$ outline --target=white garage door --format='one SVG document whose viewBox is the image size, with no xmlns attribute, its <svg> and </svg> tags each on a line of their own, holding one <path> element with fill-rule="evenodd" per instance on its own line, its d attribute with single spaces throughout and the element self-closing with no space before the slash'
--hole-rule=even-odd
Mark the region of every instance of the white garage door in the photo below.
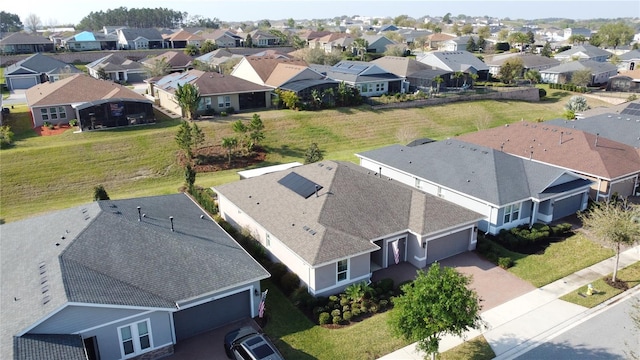
<svg viewBox="0 0 640 360">
<path fill-rule="evenodd" d="M 468 249 L 471 233 L 471 229 L 466 230 L 455 233 L 436 239 L 427 242 L 427 263 L 430 263 L 447 258 L 454 255 L 467 251 Z"/>
<path fill-rule="evenodd" d="M 11 90 L 22 89 L 27 89 L 33 86 L 37 85 L 37 81 L 35 77 L 29 77 L 25 78 L 9 78 L 5 80 L 7 80 L 7 84 Z"/>
</svg>

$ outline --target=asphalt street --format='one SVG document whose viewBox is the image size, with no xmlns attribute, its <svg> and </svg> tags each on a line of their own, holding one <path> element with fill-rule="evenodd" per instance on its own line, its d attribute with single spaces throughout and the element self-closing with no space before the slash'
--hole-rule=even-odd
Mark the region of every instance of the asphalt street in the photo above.
<svg viewBox="0 0 640 360">
<path fill-rule="evenodd" d="M 636 291 L 634 295 L 625 298 L 584 319 L 572 327 L 568 327 L 561 332 L 553 335 L 543 343 L 518 358 L 523 360 L 533 359 L 630 359 L 628 353 L 632 350 L 640 356 L 640 329 L 635 327 L 630 316 L 634 302 L 640 303 L 640 292 Z"/>
</svg>

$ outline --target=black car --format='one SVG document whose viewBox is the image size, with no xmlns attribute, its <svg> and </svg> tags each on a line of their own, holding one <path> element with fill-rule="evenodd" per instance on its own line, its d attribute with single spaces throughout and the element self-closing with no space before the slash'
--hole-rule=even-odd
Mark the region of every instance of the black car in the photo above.
<svg viewBox="0 0 640 360">
<path fill-rule="evenodd" d="M 230 359 L 241 360 L 285 360 L 268 338 L 251 327 L 246 326 L 230 332 L 225 335 L 224 346 L 226 354 Z"/>
</svg>

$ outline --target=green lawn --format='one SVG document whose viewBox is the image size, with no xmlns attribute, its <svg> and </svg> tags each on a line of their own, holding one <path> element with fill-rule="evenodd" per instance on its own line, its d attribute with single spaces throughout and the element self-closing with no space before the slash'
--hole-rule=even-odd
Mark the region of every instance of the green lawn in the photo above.
<svg viewBox="0 0 640 360">
<path fill-rule="evenodd" d="M 587 295 L 587 286 L 584 286 L 562 297 L 561 299 L 567 301 L 586 307 L 591 308 L 623 292 L 621 290 L 610 286 L 601 278 L 592 283 L 593 288 L 596 291 L 590 296 Z M 640 283 L 640 262 L 637 262 L 627 267 L 619 270 L 617 274 L 617 279 L 626 282 L 629 288 L 636 286 Z M 611 277 L 610 273 L 607 277 Z"/>
<path fill-rule="evenodd" d="M 614 255 L 613 249 L 603 247 L 588 239 L 583 234 L 576 234 L 561 242 L 553 243 L 541 254 L 528 255 L 528 256 L 521 255 L 514 257 L 515 265 L 508 270 L 520 278 L 530 282 L 537 287 L 543 286 L 577 271 L 606 259 Z"/>
<path fill-rule="evenodd" d="M 39 137 L 30 129 L 31 123 L 25 107 L 16 106 L 8 123 L 16 135 L 15 147 L 0 151 L 1 166 L 0 221 L 13 221 L 44 212 L 82 204 L 92 200 L 93 187 L 102 183 L 112 199 L 173 193 L 184 183 L 182 171 L 175 163 L 177 148 L 174 138 L 179 121 L 167 120 L 155 125 L 75 134 L 71 130 L 59 136 Z M 356 161 L 355 153 L 396 143 L 406 143 L 418 137 L 441 139 L 491 126 L 497 126 L 521 120 L 548 119 L 560 117 L 571 93 L 550 90 L 547 100 L 537 103 L 510 101 L 482 101 L 418 108 L 372 111 L 366 107 L 337 109 L 318 112 L 298 112 L 290 110 L 273 110 L 258 112 L 265 125 L 265 146 L 269 152 L 265 165 L 303 160 L 305 151 L 313 141 L 318 143 L 326 159 Z M 206 145 L 219 145 L 223 137 L 232 135 L 231 122 L 240 119 L 248 121 L 253 114 L 249 113 L 198 123 L 206 135 Z M 196 185 L 210 187 L 238 179 L 236 170 L 212 173 L 197 174 Z M 590 106 L 600 106 L 604 104 L 589 100 Z"/>
</svg>

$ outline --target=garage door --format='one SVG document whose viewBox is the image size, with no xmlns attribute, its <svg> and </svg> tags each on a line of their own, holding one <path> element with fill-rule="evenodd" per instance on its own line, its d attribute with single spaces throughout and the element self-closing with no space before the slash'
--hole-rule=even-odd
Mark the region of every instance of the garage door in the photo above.
<svg viewBox="0 0 640 360">
<path fill-rule="evenodd" d="M 37 85 L 37 81 L 35 77 L 29 77 L 27 78 L 13 78 L 7 79 L 8 86 L 9 86 L 11 90 L 20 89 L 27 89 Z"/>
<path fill-rule="evenodd" d="M 562 218 L 574 214 L 581 208 L 582 200 L 582 194 L 578 194 L 558 201 L 553 202 L 553 220 L 561 219 Z"/>
<path fill-rule="evenodd" d="M 451 234 L 447 236 L 432 240 L 427 242 L 427 263 L 431 263 L 435 261 L 441 260 L 460 253 L 468 251 L 471 229 L 466 230 Z"/>
<path fill-rule="evenodd" d="M 244 318 L 251 317 L 250 298 L 249 290 L 210 302 L 179 311 L 174 314 L 174 320 L 176 335 L 176 340 L 179 341 L 224 325 L 231 322 Z"/>
</svg>

